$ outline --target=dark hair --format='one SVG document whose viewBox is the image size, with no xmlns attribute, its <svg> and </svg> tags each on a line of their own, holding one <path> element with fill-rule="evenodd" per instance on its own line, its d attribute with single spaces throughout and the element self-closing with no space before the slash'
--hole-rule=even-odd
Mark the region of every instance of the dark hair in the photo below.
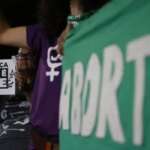
<svg viewBox="0 0 150 150">
<path fill-rule="evenodd" d="M 111 0 L 79 0 L 80 5 L 81 5 L 83 13 L 84 12 L 88 12 L 94 10 L 96 10 L 100 8 L 106 4 L 106 3 L 110 1 Z"/>
<path fill-rule="evenodd" d="M 59 35 L 65 27 L 67 22 L 67 17 L 69 13 L 69 0 L 41 0 L 40 4 L 39 8 L 40 7 L 38 14 L 39 18 L 39 21 L 43 24 L 45 29 L 48 34 L 48 35 L 53 36 Z"/>
<path fill-rule="evenodd" d="M 14 1 L 10 0 L 1 0 L 0 11 L 0 13 L 4 16 L 6 20 L 9 24 L 9 25 L 14 26 L 18 26 L 32 24 L 36 22 L 36 14 L 37 4 L 37 0 L 12 0 Z"/>
</svg>

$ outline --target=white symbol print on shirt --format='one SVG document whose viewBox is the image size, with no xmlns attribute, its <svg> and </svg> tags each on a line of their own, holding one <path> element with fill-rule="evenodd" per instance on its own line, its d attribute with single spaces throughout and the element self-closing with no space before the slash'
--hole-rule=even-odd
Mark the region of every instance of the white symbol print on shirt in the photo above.
<svg viewBox="0 0 150 150">
<path fill-rule="evenodd" d="M 62 56 L 58 54 L 59 55 L 53 56 L 52 55 L 52 51 L 56 51 L 57 47 L 56 45 L 55 47 L 51 47 L 48 49 L 47 58 L 47 63 L 50 70 L 51 71 L 47 71 L 46 74 L 46 76 L 49 76 L 50 80 L 50 82 L 53 82 L 55 77 L 59 75 L 60 73 L 60 71 L 56 70 L 56 69 L 62 65 L 61 60 L 62 60 Z"/>
</svg>

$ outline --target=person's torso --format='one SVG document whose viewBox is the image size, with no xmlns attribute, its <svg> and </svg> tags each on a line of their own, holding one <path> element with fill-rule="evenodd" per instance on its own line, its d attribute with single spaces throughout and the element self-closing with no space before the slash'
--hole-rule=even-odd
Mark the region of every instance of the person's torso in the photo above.
<svg viewBox="0 0 150 150">
<path fill-rule="evenodd" d="M 35 82 L 32 97 L 32 105 L 31 120 L 33 127 L 37 128 L 38 130 L 44 134 L 49 135 L 54 135 L 58 134 L 58 118 L 59 98 L 60 93 L 61 75 L 61 65 L 62 65 L 60 56 L 56 53 L 56 48 L 55 41 L 49 42 L 46 36 L 43 36 L 43 37 L 40 42 L 41 42 L 38 64 Z"/>
</svg>

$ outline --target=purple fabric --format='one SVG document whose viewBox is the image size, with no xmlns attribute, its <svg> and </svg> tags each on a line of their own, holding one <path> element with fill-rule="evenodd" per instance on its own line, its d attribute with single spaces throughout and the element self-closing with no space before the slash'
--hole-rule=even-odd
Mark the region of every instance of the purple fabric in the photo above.
<svg viewBox="0 0 150 150">
<path fill-rule="evenodd" d="M 30 144 L 28 150 L 36 150 L 36 149 L 33 144 Z"/>
<path fill-rule="evenodd" d="M 37 52 L 39 57 L 38 60 L 38 65 L 37 70 L 34 87 L 33 90 L 32 97 L 31 102 L 32 100 L 31 120 L 32 126 L 38 130 L 38 131 L 47 136 L 52 135 L 58 135 L 58 118 L 59 98 L 60 94 L 61 74 L 61 59 L 58 59 L 58 55 L 56 55 L 56 50 L 52 50 L 50 54 L 50 57 L 48 57 L 48 51 L 50 51 L 52 46 L 53 47 L 54 47 L 56 42 L 56 38 L 52 37 L 48 38 L 45 33 L 43 29 L 40 25 L 33 25 L 27 27 L 27 40 L 28 44 L 32 50 L 36 50 L 36 54 Z M 58 71 L 56 76 L 53 76 L 51 79 L 50 76 L 46 75 L 51 69 L 51 68 L 49 64 L 50 63 L 54 65 L 59 63 L 59 66 L 55 68 L 55 71 Z M 51 56 L 52 56 L 57 59 L 52 60 Z"/>
</svg>

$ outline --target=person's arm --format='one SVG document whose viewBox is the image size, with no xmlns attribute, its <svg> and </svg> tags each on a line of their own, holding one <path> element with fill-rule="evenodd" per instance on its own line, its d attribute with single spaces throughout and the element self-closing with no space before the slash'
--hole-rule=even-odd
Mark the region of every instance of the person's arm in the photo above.
<svg viewBox="0 0 150 150">
<path fill-rule="evenodd" d="M 80 16 L 82 14 L 83 8 L 80 4 L 80 0 L 71 0 L 70 3 L 70 9 L 71 15 L 78 16 Z"/>
<path fill-rule="evenodd" d="M 59 37 L 58 36 L 57 43 L 58 47 L 57 48 L 57 52 L 62 55 L 64 54 L 64 43 L 66 39 L 68 34 L 73 27 L 73 24 L 69 22 L 68 22 L 66 27 Z M 78 0 L 71 0 L 70 3 L 70 8 L 71 16 L 80 16 L 82 13 L 82 7 L 80 5 L 80 1 Z"/>
<path fill-rule="evenodd" d="M 12 46 L 25 48 L 29 48 L 29 47 L 27 43 L 27 37 L 26 28 L 25 26 L 19 27 L 11 28 L 4 23 L 2 22 L 0 22 L 0 44 L 3 45 Z"/>
<path fill-rule="evenodd" d="M 62 55 L 64 54 L 64 43 L 70 30 L 71 30 L 72 26 L 71 24 L 67 24 L 66 28 L 65 28 L 58 38 L 57 41 L 57 52 Z"/>
</svg>

